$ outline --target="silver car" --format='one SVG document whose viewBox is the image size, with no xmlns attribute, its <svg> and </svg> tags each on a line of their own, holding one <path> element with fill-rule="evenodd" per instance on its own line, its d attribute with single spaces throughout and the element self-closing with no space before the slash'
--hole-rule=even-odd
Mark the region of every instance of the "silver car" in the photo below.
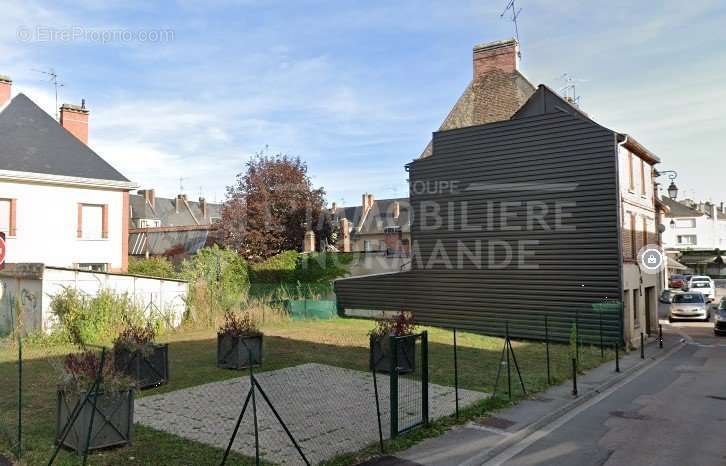
<svg viewBox="0 0 726 466">
<path fill-rule="evenodd" d="M 701 292 L 685 292 L 673 295 L 671 303 L 669 307 L 669 313 L 668 318 L 670 323 L 676 320 L 701 320 L 706 321 L 710 320 L 710 312 L 709 307 L 706 301 L 706 297 Z"/>
</svg>

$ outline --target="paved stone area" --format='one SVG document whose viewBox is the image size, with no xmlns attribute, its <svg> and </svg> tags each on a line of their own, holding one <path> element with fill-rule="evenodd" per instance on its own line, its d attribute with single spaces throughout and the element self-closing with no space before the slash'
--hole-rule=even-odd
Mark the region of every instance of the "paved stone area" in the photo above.
<svg viewBox="0 0 726 466">
<path fill-rule="evenodd" d="M 258 374 L 256 378 L 310 461 L 315 464 L 341 453 L 357 451 L 378 440 L 378 436 L 373 379 L 370 373 L 317 364 L 306 364 Z M 137 399 L 135 407 L 135 417 L 138 422 L 149 427 L 222 448 L 226 447 L 250 386 L 248 376 Z M 293 445 L 259 392 L 256 392 L 261 452 L 266 461 L 283 464 L 303 464 Z M 401 429 L 420 415 L 420 403 L 408 402 L 417 398 L 416 394 L 420 392 L 420 383 L 405 379 L 400 382 Z M 455 409 L 454 388 L 429 384 L 431 418 L 436 418 L 452 414 Z M 242 454 L 254 456 L 253 412 L 250 406 L 245 414 L 233 448 Z M 389 438 L 390 417 L 388 399 L 390 385 L 388 376 L 377 375 L 384 437 Z M 480 392 L 459 390 L 460 406 L 464 407 L 488 395 Z"/>
</svg>

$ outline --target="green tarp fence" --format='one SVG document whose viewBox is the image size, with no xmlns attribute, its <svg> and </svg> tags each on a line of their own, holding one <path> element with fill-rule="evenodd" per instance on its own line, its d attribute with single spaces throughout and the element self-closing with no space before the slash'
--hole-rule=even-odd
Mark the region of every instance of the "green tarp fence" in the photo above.
<svg viewBox="0 0 726 466">
<path fill-rule="evenodd" d="M 323 320 L 330 319 L 337 316 L 337 310 L 336 301 L 332 300 L 312 300 L 304 299 L 302 300 L 285 300 L 284 305 L 286 310 L 290 315 L 293 320 Z"/>
</svg>

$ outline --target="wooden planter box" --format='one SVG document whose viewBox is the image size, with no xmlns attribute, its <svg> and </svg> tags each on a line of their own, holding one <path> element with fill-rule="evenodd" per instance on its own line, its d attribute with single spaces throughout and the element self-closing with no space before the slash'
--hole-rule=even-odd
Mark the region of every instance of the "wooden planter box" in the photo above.
<svg viewBox="0 0 726 466">
<path fill-rule="evenodd" d="M 375 369 L 377 372 L 390 373 L 391 363 L 391 350 L 392 344 L 390 336 L 381 337 L 371 336 L 370 340 L 371 362 L 371 370 Z M 412 335 L 397 338 L 397 365 L 399 369 L 399 374 L 411 373 L 415 371 L 416 336 Z"/>
<path fill-rule="evenodd" d="M 217 366 L 221 368 L 237 369 L 238 370 L 253 367 L 257 367 L 262 364 L 263 350 L 263 335 L 234 337 L 226 334 L 218 334 L 217 357 Z"/>
<path fill-rule="evenodd" d="M 140 351 L 117 350 L 114 354 L 115 367 L 117 371 L 127 375 L 137 382 L 139 390 L 159 386 L 168 383 L 169 377 L 168 348 L 168 344 L 153 344 L 153 350 L 150 354 L 145 355 Z"/>
<path fill-rule="evenodd" d="M 90 440 L 89 450 L 131 444 L 134 426 L 133 414 L 134 410 L 134 390 L 127 390 L 114 393 L 99 393 L 96 403 L 96 410 L 93 421 L 93 428 Z M 75 422 L 70 428 L 63 445 L 78 452 L 84 452 L 92 413 L 94 408 L 92 403 L 94 395 L 90 396 L 88 401 L 83 407 Z M 57 395 L 56 443 L 60 442 L 65 427 L 77 405 L 82 402 L 86 394 L 83 392 L 79 395 L 71 395 L 59 389 Z"/>
</svg>

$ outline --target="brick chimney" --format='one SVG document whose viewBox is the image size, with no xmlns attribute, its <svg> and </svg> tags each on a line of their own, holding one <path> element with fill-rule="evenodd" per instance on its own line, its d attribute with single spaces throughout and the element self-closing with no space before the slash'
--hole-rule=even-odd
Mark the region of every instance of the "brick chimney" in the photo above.
<svg viewBox="0 0 726 466">
<path fill-rule="evenodd" d="M 145 200 L 152 208 L 152 209 L 155 208 L 155 190 L 153 189 L 146 189 L 144 190 L 140 190 L 139 189 L 138 194 L 143 195 Z"/>
<path fill-rule="evenodd" d="M 473 49 L 473 77 L 475 79 L 491 71 L 497 70 L 506 73 L 512 73 L 518 69 L 519 57 L 518 42 L 514 39 L 475 45 Z"/>
<path fill-rule="evenodd" d="M 10 100 L 11 92 L 12 81 L 9 77 L 4 75 L 0 75 L 0 107 L 2 107 Z"/>
<path fill-rule="evenodd" d="M 182 208 L 186 201 L 186 194 L 178 194 L 175 200 L 175 210 L 177 214 L 181 212 Z"/>
<path fill-rule="evenodd" d="M 372 207 L 374 200 L 374 198 L 372 194 L 371 194 L 366 193 L 362 195 L 362 202 L 363 212 L 368 212 Z"/>
<path fill-rule="evenodd" d="M 88 116 L 89 112 L 85 106 L 85 100 L 82 100 L 81 106 L 69 104 L 63 104 L 60 108 L 60 125 L 85 144 L 88 144 Z"/>
<path fill-rule="evenodd" d="M 203 220 L 207 219 L 208 215 L 208 205 L 204 197 L 199 197 L 198 203 L 201 211 L 202 216 L 202 220 Z"/>
</svg>

